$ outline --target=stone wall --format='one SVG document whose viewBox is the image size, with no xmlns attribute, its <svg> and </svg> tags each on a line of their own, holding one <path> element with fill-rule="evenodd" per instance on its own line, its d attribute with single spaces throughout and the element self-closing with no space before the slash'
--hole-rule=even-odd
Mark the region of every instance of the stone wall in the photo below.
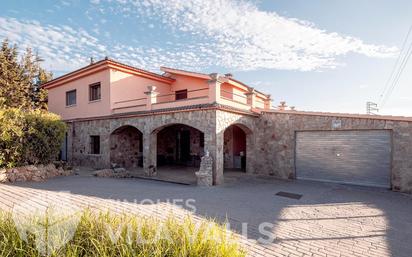
<svg viewBox="0 0 412 257">
<path fill-rule="evenodd" d="M 142 133 L 143 143 L 143 165 L 146 170 L 157 166 L 157 161 L 158 133 L 167 127 L 176 124 L 181 124 L 186 125 L 200 131 L 204 134 L 204 149 L 200 145 L 200 141 L 199 137 L 193 137 L 192 146 L 198 145 L 197 152 L 209 152 L 214 162 L 214 183 L 219 184 L 223 183 L 223 171 L 224 167 L 223 156 L 223 135 L 226 128 L 233 124 L 237 124 L 248 134 L 247 139 L 247 144 L 249 148 L 246 151 L 251 153 L 247 158 L 247 172 L 253 172 L 253 157 L 254 135 L 250 130 L 253 126 L 256 115 L 244 115 L 218 110 L 214 109 L 198 109 L 187 111 L 164 113 L 154 113 L 149 115 L 131 116 L 69 122 L 68 141 L 68 159 L 74 165 L 92 167 L 98 169 L 110 168 L 110 136 L 115 130 L 124 126 L 131 126 L 136 128 Z M 100 154 L 90 154 L 90 135 L 100 135 Z"/>
<path fill-rule="evenodd" d="M 112 166 L 128 168 L 137 168 L 139 165 L 139 161 L 143 154 L 142 139 L 142 133 L 134 127 L 129 126 L 125 126 L 120 128 L 113 132 L 110 136 L 110 161 Z"/>
<path fill-rule="evenodd" d="M 393 190 L 407 192 L 412 192 L 412 122 L 391 120 L 384 120 L 373 118 L 363 118 L 340 116 L 336 116 L 284 113 L 279 112 L 269 113 L 264 113 L 256 122 L 254 130 L 256 134 L 256 155 L 255 170 L 260 173 L 286 179 L 295 179 L 295 131 L 312 130 L 316 131 L 323 130 L 354 130 L 387 129 L 392 130 L 393 141 L 392 158 L 392 184 Z M 331 125 L 337 121 L 341 124 L 340 128 L 335 128 Z"/>
<path fill-rule="evenodd" d="M 110 120 L 91 120 L 93 121 L 72 122 L 68 124 L 68 159 L 74 166 L 86 166 L 96 168 L 110 168 L 110 135 L 113 130 L 111 128 L 111 124 Z M 90 149 L 90 135 L 96 135 L 100 136 L 100 154 L 91 154 Z"/>
<path fill-rule="evenodd" d="M 20 182 L 33 181 L 37 182 L 46 181 L 47 179 L 59 176 L 68 176 L 73 174 L 73 171 L 70 169 L 64 169 L 62 165 L 49 164 L 47 165 L 29 165 L 25 166 L 6 169 L 0 169 L 0 183 L 9 183 Z"/>
<path fill-rule="evenodd" d="M 216 144 L 216 111 L 212 109 L 200 110 L 165 113 L 157 113 L 149 115 L 144 115 L 132 117 L 121 117 L 102 119 L 75 121 L 69 122 L 68 141 L 68 159 L 73 165 L 80 166 L 86 166 L 98 169 L 110 168 L 110 135 L 117 129 L 123 126 L 131 126 L 136 128 L 142 133 L 143 141 L 143 163 L 146 170 L 151 166 L 156 166 L 157 156 L 157 134 L 164 128 L 176 124 L 183 124 L 194 128 L 204 133 L 204 150 L 210 152 L 212 158 L 215 158 L 217 149 Z M 100 135 L 100 154 L 90 154 L 90 135 Z M 200 142 L 195 142 L 200 148 Z"/>
<path fill-rule="evenodd" d="M 225 132 L 227 128 L 234 124 L 241 128 L 246 134 L 246 172 L 252 174 L 262 174 L 284 179 L 295 179 L 295 173 L 295 132 L 305 130 L 332 130 L 332 124 L 338 120 L 341 125 L 340 130 L 367 129 L 389 129 L 393 131 L 392 189 L 412 193 L 412 122 L 398 120 L 386 120 L 373 117 L 365 117 L 330 115 L 318 115 L 293 112 L 265 112 L 260 115 L 248 115 L 216 109 L 198 109 L 194 110 L 169 113 L 163 113 L 132 117 L 122 117 L 89 121 L 78 121 L 69 124 L 69 143 L 68 158 L 76 165 L 83 165 L 98 168 L 110 168 L 110 134 L 118 128 L 127 125 L 133 126 L 142 132 L 143 142 L 143 162 L 145 169 L 156 167 L 157 155 L 157 135 L 163 128 L 175 124 L 181 124 L 190 126 L 204 133 L 204 150 L 209 152 L 214 162 L 213 180 L 215 185 L 223 183 Z M 89 135 L 101 135 L 101 153 L 97 155 L 89 155 Z"/>
<path fill-rule="evenodd" d="M 217 116 L 216 126 L 218 147 L 217 159 L 216 162 L 220 164 L 218 166 L 221 170 L 217 173 L 223 175 L 224 163 L 224 149 L 219 147 L 224 145 L 224 133 L 230 126 L 235 125 L 242 129 L 246 136 L 246 172 L 252 174 L 258 172 L 255 168 L 256 150 L 256 144 L 255 144 L 257 132 L 256 129 L 256 125 L 259 119 L 259 115 L 247 115 L 230 112 L 227 111 L 217 110 L 216 114 Z"/>
<path fill-rule="evenodd" d="M 229 169 L 233 168 L 233 127 L 230 127 L 226 129 L 224 133 L 224 169 Z"/>
</svg>

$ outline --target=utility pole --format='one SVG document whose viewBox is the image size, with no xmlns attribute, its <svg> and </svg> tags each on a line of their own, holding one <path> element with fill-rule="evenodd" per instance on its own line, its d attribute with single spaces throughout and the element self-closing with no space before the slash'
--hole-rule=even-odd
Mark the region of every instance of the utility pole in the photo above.
<svg viewBox="0 0 412 257">
<path fill-rule="evenodd" d="M 374 113 L 379 111 L 378 106 L 376 103 L 368 101 L 366 104 L 366 111 L 368 115 L 376 115 L 376 113 Z"/>
</svg>

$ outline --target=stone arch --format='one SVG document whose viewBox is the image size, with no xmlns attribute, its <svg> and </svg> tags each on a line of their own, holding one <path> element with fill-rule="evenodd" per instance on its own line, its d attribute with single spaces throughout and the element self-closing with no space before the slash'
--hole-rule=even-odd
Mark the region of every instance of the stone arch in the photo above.
<svg viewBox="0 0 412 257">
<path fill-rule="evenodd" d="M 226 126 L 223 132 L 223 170 L 234 170 L 246 172 L 251 173 L 253 168 L 254 140 L 254 135 L 252 129 L 248 126 L 243 123 L 236 122 Z"/>
<path fill-rule="evenodd" d="M 231 126 L 236 126 L 243 130 L 243 131 L 246 135 L 250 135 L 254 133 L 253 132 L 249 127 L 250 126 L 243 124 L 245 123 L 233 123 L 229 125 L 226 129 Z"/>
<path fill-rule="evenodd" d="M 168 127 L 176 125 L 182 125 L 186 126 L 191 127 L 198 130 L 203 133 L 205 133 L 204 129 L 202 128 L 200 128 L 193 124 L 186 123 L 186 122 L 177 121 L 175 122 L 170 122 L 165 124 L 159 125 L 156 128 L 152 129 L 151 134 L 156 134 L 160 131 Z"/>
<path fill-rule="evenodd" d="M 110 134 L 109 140 L 110 148 L 110 160 L 111 166 L 115 166 L 130 169 L 134 169 L 143 166 L 143 133 L 139 129 L 134 126 L 130 125 L 123 125 L 113 130 Z"/>
<path fill-rule="evenodd" d="M 143 126 L 140 125 L 142 124 L 136 123 L 135 125 L 135 122 L 131 121 L 128 119 L 118 119 L 114 121 L 116 122 L 112 122 L 110 128 L 110 135 L 116 131 L 117 130 L 124 127 L 131 127 L 136 129 L 140 132 L 143 133 Z"/>
<path fill-rule="evenodd" d="M 171 165 L 180 165 L 190 167 L 198 167 L 200 164 L 200 157 L 204 155 L 205 143 L 204 138 L 205 132 L 191 125 L 178 122 L 180 123 L 169 123 L 152 130 L 151 135 L 153 139 L 152 142 L 155 142 L 155 149 L 151 150 L 155 152 L 156 166 Z"/>
</svg>

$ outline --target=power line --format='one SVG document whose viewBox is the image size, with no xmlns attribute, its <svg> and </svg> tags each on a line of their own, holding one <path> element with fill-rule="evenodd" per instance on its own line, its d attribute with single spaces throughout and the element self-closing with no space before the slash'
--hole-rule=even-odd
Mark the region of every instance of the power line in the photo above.
<svg viewBox="0 0 412 257">
<path fill-rule="evenodd" d="M 412 54 L 412 41 L 400 65 L 391 85 L 391 86 L 387 92 L 386 96 L 385 96 L 381 105 L 381 108 L 385 105 L 387 101 L 393 92 L 396 86 L 397 86 L 403 71 L 405 68 L 408 62 L 410 57 Z"/>
<path fill-rule="evenodd" d="M 381 102 L 380 100 L 380 105 L 382 105 L 384 101 L 383 102 L 385 94 L 389 88 L 388 87 L 398 66 L 400 60 L 405 48 L 407 42 L 410 34 L 412 30 L 412 25 L 411 25 L 403 42 L 401 50 L 396 61 L 394 66 L 393 67 L 389 77 L 388 78 L 385 84 L 381 96 L 380 94 Z"/>
</svg>

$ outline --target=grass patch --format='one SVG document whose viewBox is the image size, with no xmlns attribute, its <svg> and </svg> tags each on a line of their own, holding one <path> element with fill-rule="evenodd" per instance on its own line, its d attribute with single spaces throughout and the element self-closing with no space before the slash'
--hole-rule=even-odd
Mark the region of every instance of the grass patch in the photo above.
<svg viewBox="0 0 412 257">
<path fill-rule="evenodd" d="M 27 233 L 26 237 L 22 239 L 21 232 L 16 225 L 15 220 L 10 213 L 0 212 L 0 256 L 23 257 L 42 256 L 42 251 L 37 247 L 43 242 L 49 242 L 47 252 L 49 256 L 97 256 L 101 257 L 118 256 L 122 257 L 135 256 L 214 256 L 240 257 L 246 255 L 237 242 L 235 236 L 227 233 L 224 227 L 211 221 L 195 222 L 190 218 L 179 220 L 171 216 L 161 221 L 154 218 L 129 215 L 117 215 L 109 213 L 96 213 L 89 211 L 84 211 L 78 215 L 78 224 L 73 234 L 65 245 L 57 249 L 53 249 L 53 237 L 51 236 L 42 241 L 38 233 Z M 49 232 L 40 235 L 50 234 L 59 230 L 53 230 L 53 226 L 48 230 L 40 230 Z M 59 232 L 65 232 L 63 224 Z"/>
</svg>

